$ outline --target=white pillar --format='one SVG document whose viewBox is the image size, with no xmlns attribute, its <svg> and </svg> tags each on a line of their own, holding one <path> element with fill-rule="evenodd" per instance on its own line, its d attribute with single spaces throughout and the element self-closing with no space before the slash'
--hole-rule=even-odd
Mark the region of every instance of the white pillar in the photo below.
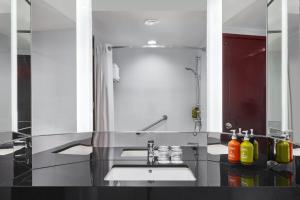
<svg viewBox="0 0 300 200">
<path fill-rule="evenodd" d="M 207 3 L 207 132 L 222 132 L 223 117 L 222 116 L 222 54 L 222 0 L 208 0 Z"/>
<path fill-rule="evenodd" d="M 91 0 L 76 0 L 76 23 L 77 45 L 77 132 L 86 132 L 93 130 L 93 85 L 92 48 L 92 7 Z"/>
</svg>

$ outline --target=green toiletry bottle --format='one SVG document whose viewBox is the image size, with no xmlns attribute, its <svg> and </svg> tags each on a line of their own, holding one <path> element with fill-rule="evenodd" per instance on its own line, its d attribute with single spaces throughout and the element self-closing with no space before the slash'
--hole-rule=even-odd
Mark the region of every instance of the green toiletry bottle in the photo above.
<svg viewBox="0 0 300 200">
<path fill-rule="evenodd" d="M 281 163 L 289 163 L 290 159 L 290 149 L 289 142 L 286 140 L 285 135 L 281 135 L 283 136 L 281 137 L 285 139 L 279 141 L 278 143 L 277 141 L 276 148 L 276 159 L 275 157 L 276 162 Z"/>
<path fill-rule="evenodd" d="M 254 130 L 252 129 L 250 129 L 250 141 L 253 145 L 254 146 L 254 150 L 253 157 L 254 155 L 254 160 L 258 160 L 259 156 L 259 147 L 258 142 L 255 138 L 254 134 Z"/>
<path fill-rule="evenodd" d="M 253 153 L 254 149 L 253 145 L 249 140 L 248 131 L 243 131 L 245 134 L 244 140 L 241 144 L 240 149 L 240 160 L 241 164 L 246 165 L 251 165 L 253 162 Z"/>
</svg>

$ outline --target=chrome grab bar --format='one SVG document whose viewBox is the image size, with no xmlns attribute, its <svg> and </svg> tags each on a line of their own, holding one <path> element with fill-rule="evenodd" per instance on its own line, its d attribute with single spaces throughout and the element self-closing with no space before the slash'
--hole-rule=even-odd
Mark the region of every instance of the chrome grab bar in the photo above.
<svg viewBox="0 0 300 200">
<path fill-rule="evenodd" d="M 167 115 L 163 115 L 162 118 L 148 126 L 142 129 L 141 131 L 146 131 L 160 123 L 167 120 L 168 118 L 168 116 Z M 139 135 L 142 134 L 138 132 L 135 134 Z"/>
</svg>

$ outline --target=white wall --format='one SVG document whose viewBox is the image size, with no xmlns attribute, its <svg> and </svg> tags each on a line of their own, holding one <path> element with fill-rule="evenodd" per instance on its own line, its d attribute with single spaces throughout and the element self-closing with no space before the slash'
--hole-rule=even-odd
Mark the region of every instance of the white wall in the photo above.
<svg viewBox="0 0 300 200">
<path fill-rule="evenodd" d="M 76 132 L 77 129 L 76 120 L 76 32 L 74 28 L 69 30 L 34 31 L 32 34 L 32 135 L 48 134 L 70 132 Z"/>
<path fill-rule="evenodd" d="M 281 51 L 269 49 L 268 54 L 268 59 L 267 88 L 268 86 L 267 93 L 267 100 L 268 98 L 267 107 L 267 115 L 268 127 L 271 127 L 281 129 L 281 76 Z"/>
<path fill-rule="evenodd" d="M 300 92 L 299 88 L 300 82 L 300 78 L 299 80 L 300 74 L 300 59 L 299 57 L 300 53 L 299 49 L 300 43 L 299 36 L 299 32 L 293 32 L 292 36 L 289 37 L 289 61 L 291 86 L 292 108 L 293 126 L 292 128 L 294 132 L 294 138 L 295 142 L 300 143 Z"/>
<path fill-rule="evenodd" d="M 195 88 L 196 86 L 194 76 L 190 71 L 186 71 L 184 67 L 195 67 L 195 57 L 199 54 L 199 50 L 185 49 L 173 49 L 125 48 L 114 50 L 113 57 L 114 62 L 118 64 L 120 68 L 120 82 L 114 85 L 115 101 L 115 130 L 139 130 L 159 119 L 165 114 L 168 115 L 168 120 L 152 130 L 172 131 L 194 131 L 194 123 L 191 117 L 191 110 L 193 105 L 195 105 Z"/>
<path fill-rule="evenodd" d="M 0 131 L 7 131 L 11 130 L 12 126 L 11 115 L 11 56 L 10 39 L 11 38 L 6 35 L 4 35 L 0 33 L 0 87 L 0 95 L 1 93 L 0 102 Z M 11 22 L 6 22 L 9 23 Z"/>
</svg>

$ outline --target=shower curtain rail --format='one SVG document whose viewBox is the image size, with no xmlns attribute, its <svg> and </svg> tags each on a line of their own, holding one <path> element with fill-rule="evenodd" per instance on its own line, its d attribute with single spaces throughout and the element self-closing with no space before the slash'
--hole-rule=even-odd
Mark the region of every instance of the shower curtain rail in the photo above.
<svg viewBox="0 0 300 200">
<path fill-rule="evenodd" d="M 146 131 L 160 123 L 167 120 L 168 118 L 168 116 L 167 115 L 163 115 L 162 118 L 148 126 L 141 130 L 142 131 Z M 135 134 L 139 135 L 142 134 L 138 132 Z"/>
</svg>

